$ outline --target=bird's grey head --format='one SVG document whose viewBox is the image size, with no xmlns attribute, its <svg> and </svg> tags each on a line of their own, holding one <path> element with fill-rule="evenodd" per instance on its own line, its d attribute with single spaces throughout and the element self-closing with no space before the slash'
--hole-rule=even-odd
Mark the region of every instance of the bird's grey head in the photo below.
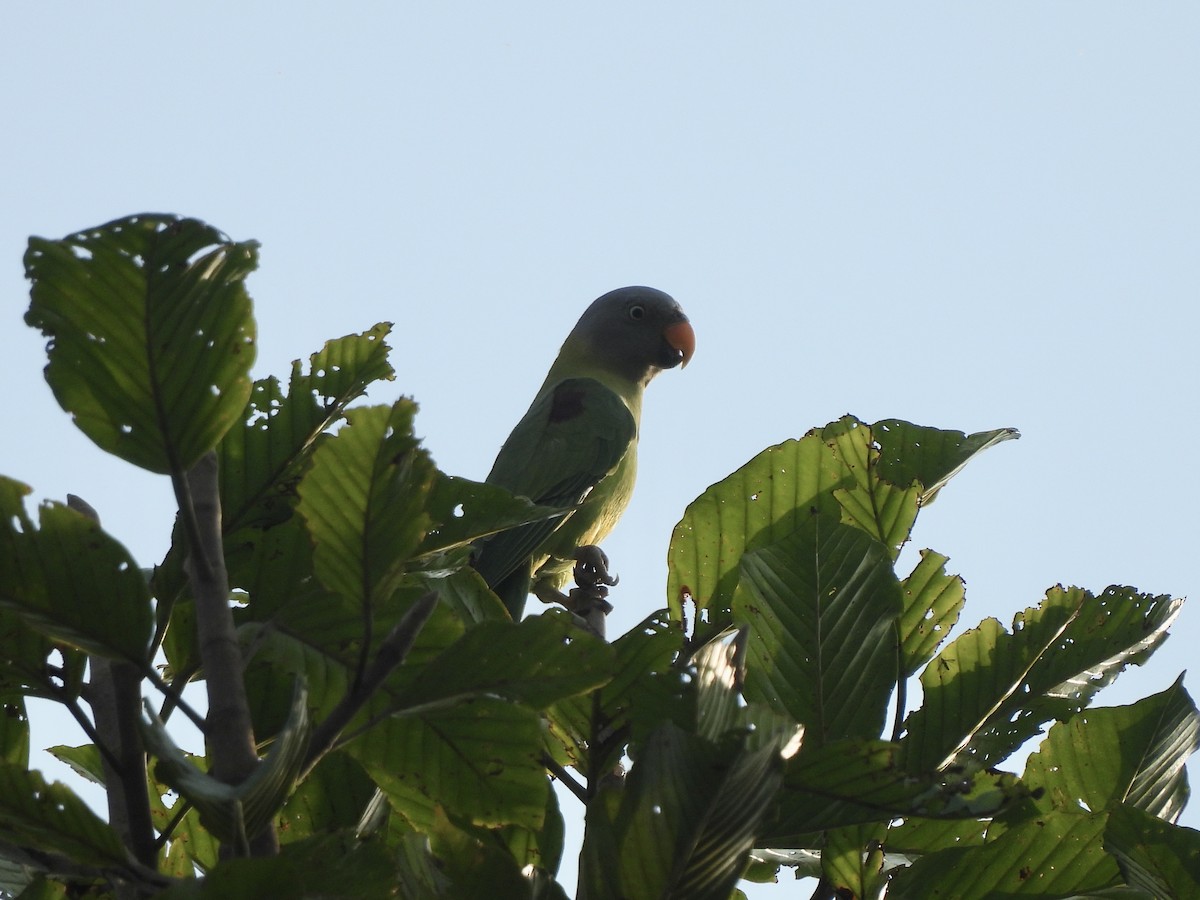
<svg viewBox="0 0 1200 900">
<path fill-rule="evenodd" d="M 618 372 L 633 381 L 645 384 L 661 370 L 687 364 L 694 352 L 695 338 L 687 317 L 678 303 L 669 294 L 650 287 L 632 286 L 616 289 L 596 299 L 586 310 L 573 330 L 568 341 L 579 341 L 593 354 L 602 358 Z"/>
</svg>

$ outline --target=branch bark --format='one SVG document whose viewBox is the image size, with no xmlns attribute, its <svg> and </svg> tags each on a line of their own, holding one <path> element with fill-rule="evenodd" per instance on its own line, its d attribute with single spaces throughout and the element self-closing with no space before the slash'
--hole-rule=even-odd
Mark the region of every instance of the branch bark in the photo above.
<svg viewBox="0 0 1200 900">
<path fill-rule="evenodd" d="M 195 603 L 199 654 L 202 661 L 208 696 L 207 739 L 212 758 L 212 775 L 224 783 L 236 785 L 248 778 L 259 764 L 254 733 L 243 678 L 243 661 L 229 604 L 229 587 L 223 552 L 220 504 L 216 453 L 210 451 L 185 474 L 186 494 L 190 494 L 192 510 L 181 510 L 186 522 L 189 518 L 195 523 L 195 540 L 189 541 L 188 576 Z M 249 835 L 251 854 L 255 856 L 275 855 L 278 851 L 278 839 L 272 825 L 258 835 Z"/>
</svg>

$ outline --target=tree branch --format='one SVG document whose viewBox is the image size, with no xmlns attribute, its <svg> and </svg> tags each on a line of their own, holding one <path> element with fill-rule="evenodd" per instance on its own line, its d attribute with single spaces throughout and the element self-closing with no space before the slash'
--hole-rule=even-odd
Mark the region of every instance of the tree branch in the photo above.
<svg viewBox="0 0 1200 900">
<path fill-rule="evenodd" d="M 208 713 L 206 735 L 212 757 L 212 775 L 226 784 L 237 785 L 246 780 L 259 764 L 250 712 L 243 679 L 243 661 L 228 600 L 229 588 L 223 553 L 220 503 L 216 453 L 209 451 L 187 472 L 176 491 L 177 495 L 190 501 L 191 509 L 180 509 L 185 523 L 189 525 L 189 553 L 186 567 L 195 604 L 198 646 L 208 692 Z M 259 835 L 251 835 L 251 853 L 257 856 L 275 855 L 278 851 L 278 839 L 272 824 Z"/>
</svg>

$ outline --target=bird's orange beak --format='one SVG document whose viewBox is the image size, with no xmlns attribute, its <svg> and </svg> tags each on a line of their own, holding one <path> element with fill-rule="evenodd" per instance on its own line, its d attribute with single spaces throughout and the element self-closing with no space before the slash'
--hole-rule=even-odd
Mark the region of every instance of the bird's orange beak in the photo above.
<svg viewBox="0 0 1200 900">
<path fill-rule="evenodd" d="M 695 351 L 695 336 L 693 328 L 686 319 L 668 326 L 663 332 L 664 337 L 671 346 L 682 353 L 681 368 L 685 368 Z"/>
</svg>

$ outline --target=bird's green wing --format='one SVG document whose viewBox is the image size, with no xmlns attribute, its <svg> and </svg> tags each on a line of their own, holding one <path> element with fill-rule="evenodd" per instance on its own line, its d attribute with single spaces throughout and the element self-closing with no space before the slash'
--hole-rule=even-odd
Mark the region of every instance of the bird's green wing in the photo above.
<svg viewBox="0 0 1200 900">
<path fill-rule="evenodd" d="M 636 437 L 636 420 L 618 394 L 592 378 L 569 378 L 540 395 L 514 429 L 498 455 L 487 481 L 543 506 L 569 507 L 580 504 L 597 484 L 617 466 Z M 531 562 L 543 544 L 568 517 L 526 524 L 481 541 L 474 565 L 492 588 Z"/>
</svg>

